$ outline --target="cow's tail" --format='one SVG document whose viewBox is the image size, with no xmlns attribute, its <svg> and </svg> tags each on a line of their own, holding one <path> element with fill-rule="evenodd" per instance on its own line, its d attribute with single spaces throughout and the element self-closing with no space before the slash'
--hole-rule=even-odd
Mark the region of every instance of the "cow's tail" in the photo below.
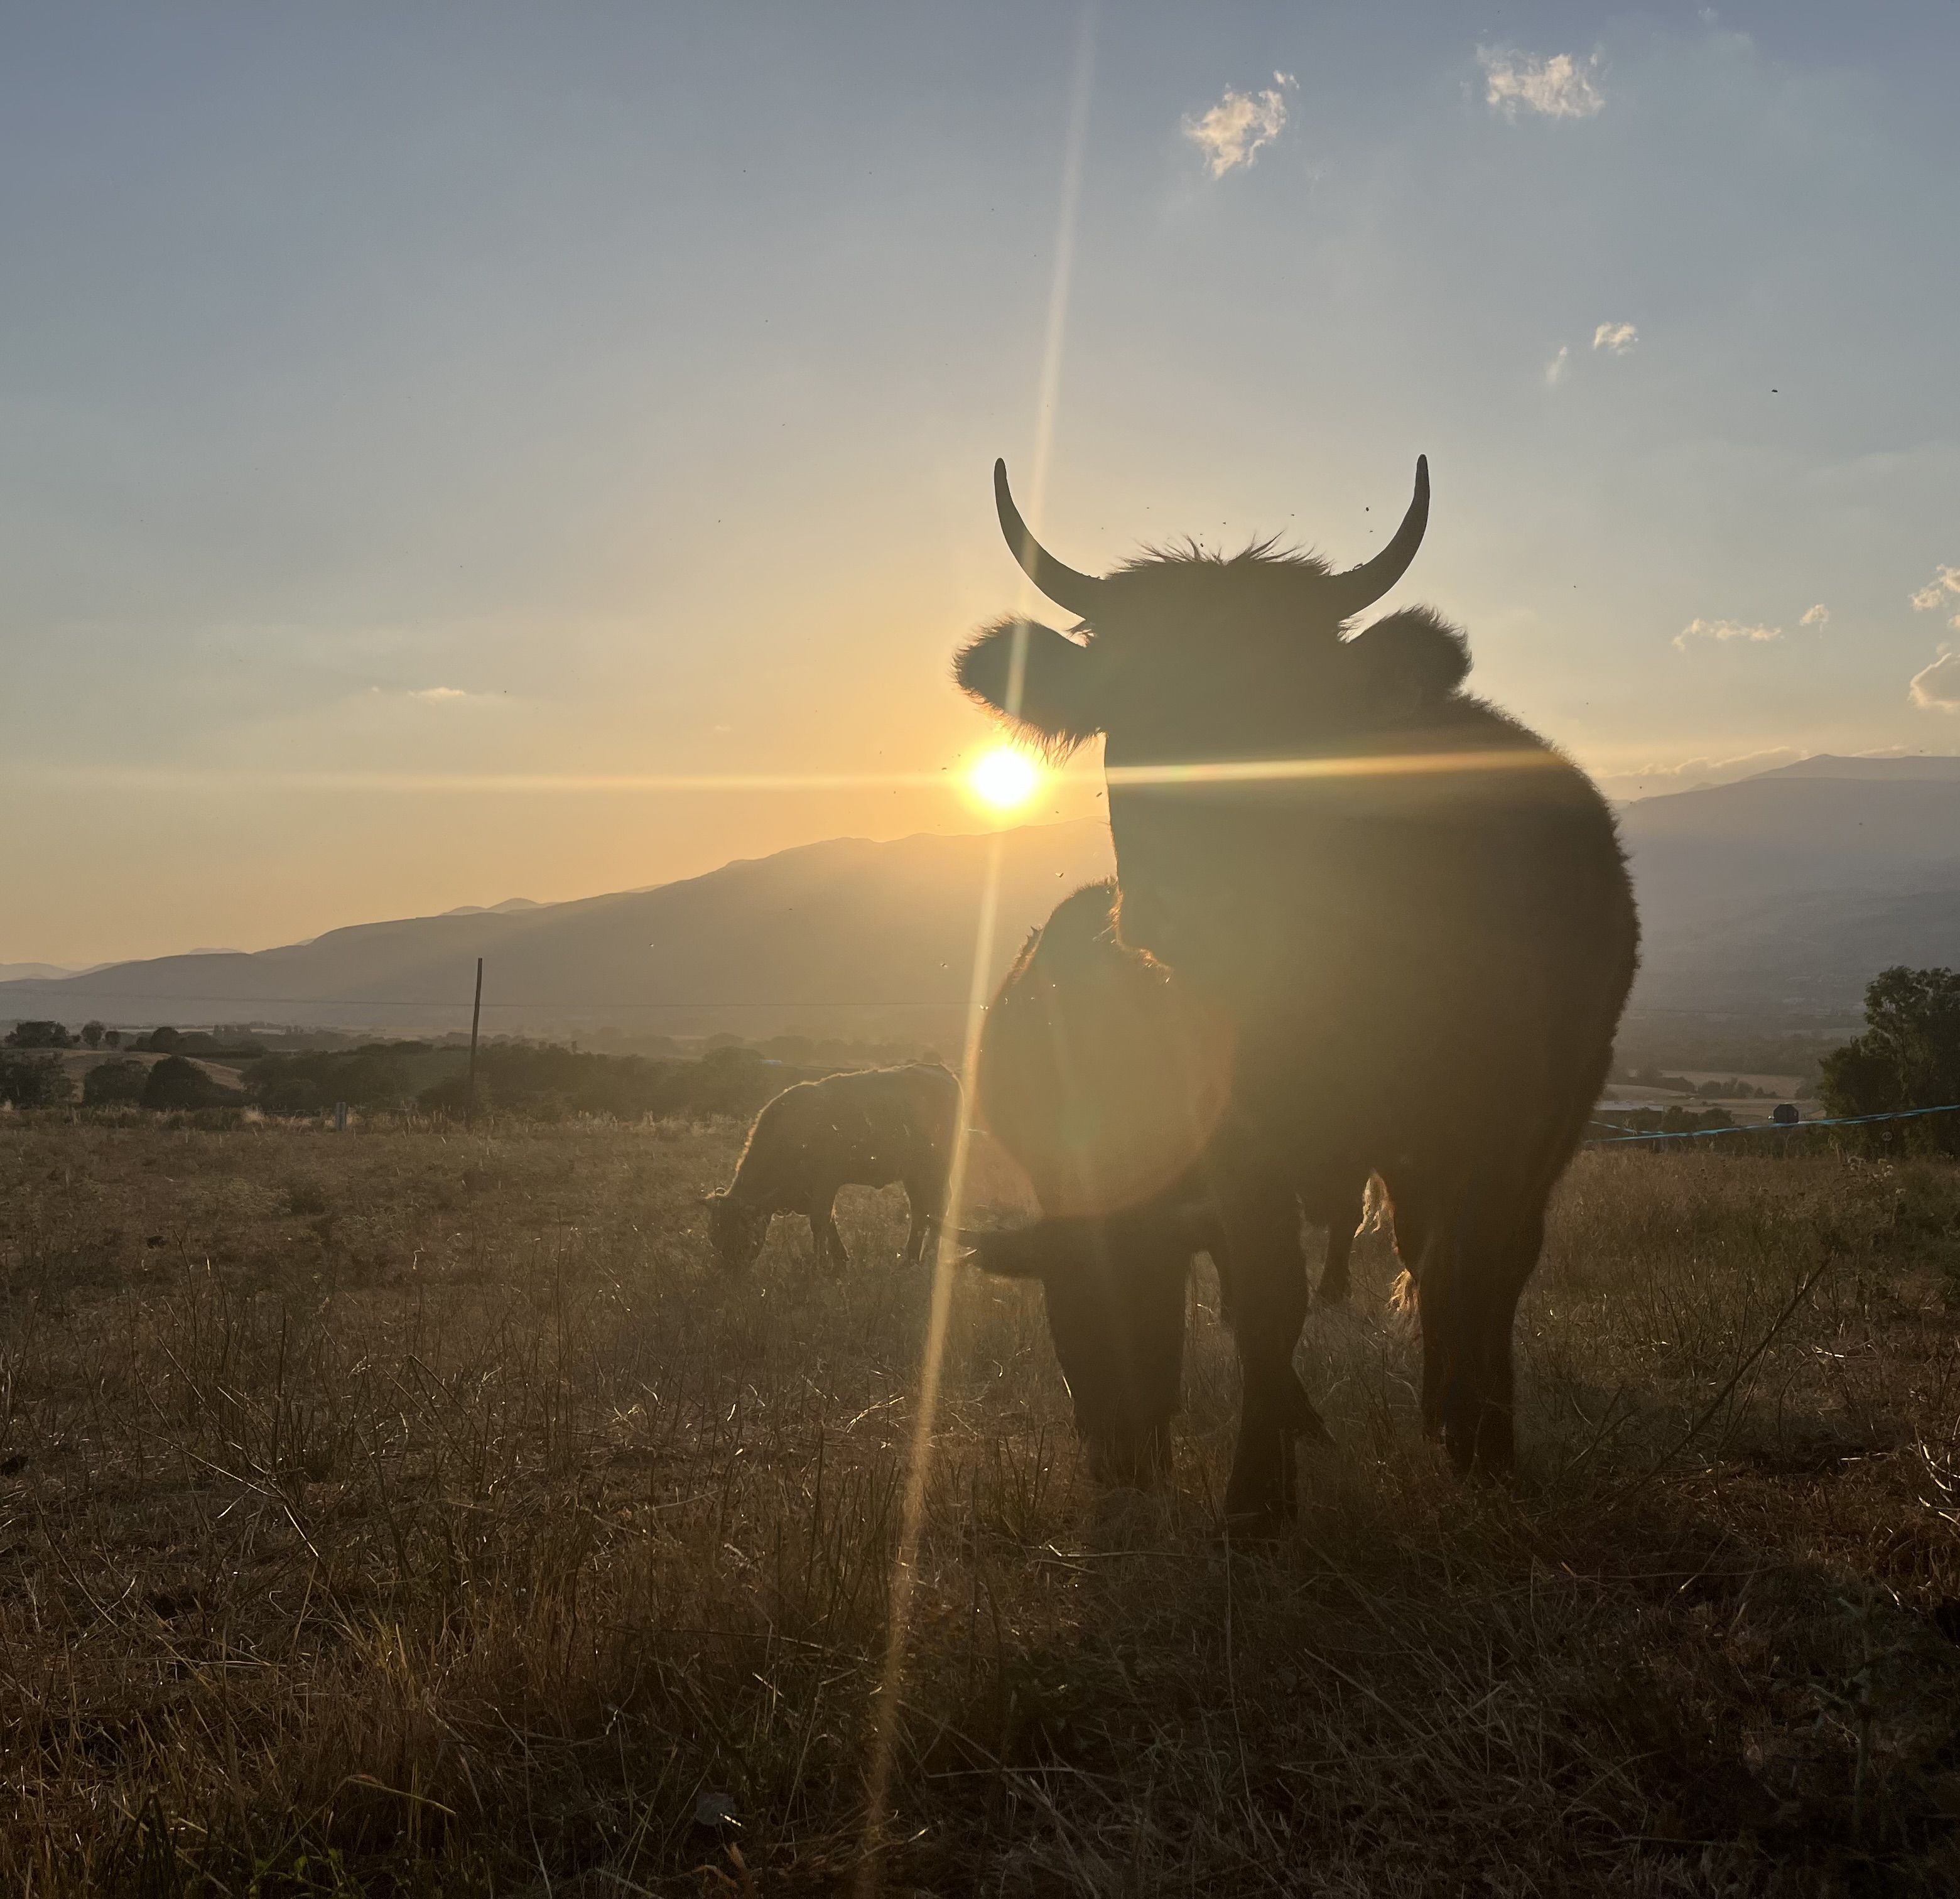
<svg viewBox="0 0 1960 1899">
<path fill-rule="evenodd" d="M 1356 1237 L 1384 1230 L 1388 1221 L 1390 1206 L 1386 1185 L 1379 1174 L 1370 1172 L 1365 1185 L 1360 1223 L 1356 1229 Z"/>
</svg>

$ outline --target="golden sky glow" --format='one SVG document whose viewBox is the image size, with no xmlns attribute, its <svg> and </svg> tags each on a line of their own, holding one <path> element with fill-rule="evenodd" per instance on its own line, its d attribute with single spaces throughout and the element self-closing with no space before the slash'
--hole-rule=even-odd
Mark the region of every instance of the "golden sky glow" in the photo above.
<svg viewBox="0 0 1960 1899">
<path fill-rule="evenodd" d="M 682 46 L 660 8 L 616 9 L 549 33 L 500 16 L 461 59 L 438 12 L 271 9 L 242 37 L 218 13 L 140 36 L 142 111 L 108 81 L 88 8 L 43 8 L 4 70 L 0 233 L 21 289 L 0 339 L 0 640 L 10 690 L 0 707 L 0 959 L 82 965 L 209 946 L 259 949 L 364 920 L 644 887 L 814 841 L 1096 818 L 1107 807 L 1091 746 L 1017 809 L 982 800 L 966 773 L 1002 733 L 949 682 L 950 655 L 1004 612 L 1054 621 L 1001 539 L 988 481 L 1001 454 L 1037 536 L 1085 572 L 1185 533 L 1228 551 L 1271 534 L 1351 563 L 1392 530 L 1416 452 L 1430 456 L 1437 506 L 1420 562 L 1391 605 L 1432 605 L 1468 632 L 1474 685 L 1632 797 L 1735 778 L 1809 755 L 1960 748 L 1948 673 L 1960 386 L 1946 371 L 1960 256 L 1927 246 L 1953 167 L 1950 14 L 1875 36 L 1850 9 L 1761 8 L 1746 31 L 1709 13 L 1487 49 L 1449 9 L 1363 9 L 1336 50 L 1309 8 L 1246 38 L 1208 8 L 993 8 L 910 9 L 721 11 Z M 1520 232 L 1584 226 L 1610 237 L 1511 268 Z M 1329 289 L 1363 253 L 1379 295 Z M 727 98 L 746 102 L 730 163 Z"/>
</svg>

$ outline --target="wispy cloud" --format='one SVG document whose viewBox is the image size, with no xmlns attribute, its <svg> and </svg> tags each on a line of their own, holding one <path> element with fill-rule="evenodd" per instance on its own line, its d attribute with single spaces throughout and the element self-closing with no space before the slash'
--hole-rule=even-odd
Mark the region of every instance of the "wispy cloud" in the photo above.
<svg viewBox="0 0 1960 1899">
<path fill-rule="evenodd" d="M 1569 346 L 1561 345 L 1545 369 L 1545 380 L 1548 386 L 1557 386 L 1564 378 L 1569 367 L 1570 354 Z"/>
<path fill-rule="evenodd" d="M 1615 355 L 1624 355 L 1638 342 L 1638 331 L 1632 323 L 1603 323 L 1596 326 L 1591 345 L 1595 351 L 1604 350 Z"/>
<path fill-rule="evenodd" d="M 1912 678 L 1908 686 L 1911 703 L 1922 709 L 1960 713 L 1960 647 L 1943 646 L 1938 657 Z"/>
<path fill-rule="evenodd" d="M 1781 628 L 1742 623 L 1725 619 L 1706 619 L 1697 618 L 1684 628 L 1672 642 L 1678 649 L 1685 651 L 1696 639 L 1723 643 L 1737 641 L 1764 644 L 1781 638 Z"/>
<path fill-rule="evenodd" d="M 1600 62 L 1597 52 L 1582 62 L 1567 52 L 1541 58 L 1507 49 L 1479 46 L 1476 54 L 1487 82 L 1486 100 L 1493 109 L 1514 122 L 1522 111 L 1557 119 L 1589 117 L 1602 111 L 1605 100 L 1595 79 Z"/>
<path fill-rule="evenodd" d="M 1831 617 L 1830 611 L 1825 604 L 1818 603 L 1809 608 L 1799 618 L 1799 625 L 1804 626 L 1823 626 L 1829 622 Z"/>
<path fill-rule="evenodd" d="M 1917 611 L 1936 610 L 1949 603 L 1952 596 L 1960 596 L 1960 568 L 1942 565 L 1936 568 L 1935 579 L 1911 596 L 1911 605 Z"/>
<path fill-rule="evenodd" d="M 1252 164 L 1258 151 L 1276 140 L 1287 122 L 1287 93 L 1297 83 L 1292 75 L 1275 71 L 1273 86 L 1255 93 L 1243 93 L 1228 87 L 1220 99 L 1201 115 L 1185 117 L 1182 126 L 1184 135 L 1200 148 L 1211 177 L 1217 178 Z"/>
<path fill-rule="evenodd" d="M 462 689 L 440 685 L 419 689 L 384 687 L 376 684 L 368 688 L 368 698 L 432 705 L 458 704 L 486 697 Z"/>
</svg>

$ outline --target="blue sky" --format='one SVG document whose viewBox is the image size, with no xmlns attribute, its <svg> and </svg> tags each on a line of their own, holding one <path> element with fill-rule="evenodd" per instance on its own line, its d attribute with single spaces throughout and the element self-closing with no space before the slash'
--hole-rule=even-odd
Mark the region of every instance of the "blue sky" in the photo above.
<svg viewBox="0 0 1960 1899">
<path fill-rule="evenodd" d="M 946 677 L 961 635 L 1020 598 L 989 504 L 996 453 L 1040 488 L 1045 536 L 1076 565 L 1107 564 L 1149 537 L 1291 536 L 1348 560 L 1398 519 L 1419 450 L 1436 478 L 1430 539 L 1396 601 L 1430 601 L 1467 628 L 1479 689 L 1522 714 L 1628 794 L 1822 750 L 1960 749 L 1960 425 L 1954 8 L 1107 5 L 1098 10 L 991 5 L 0 8 L 0 785 L 15 816 L 0 848 L 0 958 L 81 962 L 215 943 L 254 947 L 369 917 L 642 885 L 819 836 L 972 827 L 973 815 L 928 784 L 793 791 L 583 789 L 566 781 L 624 775 L 937 773 L 985 736 Z"/>
</svg>

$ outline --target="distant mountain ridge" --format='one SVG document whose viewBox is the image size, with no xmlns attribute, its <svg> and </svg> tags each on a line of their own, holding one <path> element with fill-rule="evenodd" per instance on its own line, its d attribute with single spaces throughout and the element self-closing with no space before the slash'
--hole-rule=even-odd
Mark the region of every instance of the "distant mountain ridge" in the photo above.
<svg viewBox="0 0 1960 1899">
<path fill-rule="evenodd" d="M 1001 873 L 989 953 L 998 969 L 1064 893 L 1113 870 L 1106 825 L 1090 821 L 972 835 L 921 835 L 888 843 L 842 838 L 797 848 L 651 889 L 554 904 L 516 903 L 343 927 L 300 943 L 249 954 L 183 955 L 109 965 L 83 978 L 0 984 L 0 1015 L 173 1023 L 251 1021 L 406 1031 L 466 1026 L 476 958 L 485 959 L 485 1029 L 563 1033 L 606 1026 L 679 1033 L 802 1032 L 956 1037 L 967 999 L 988 864 L 998 850 Z"/>
<path fill-rule="evenodd" d="M 1878 781 L 1960 781 L 1960 755 L 1920 754 L 1895 757 L 1821 755 L 1752 775 L 1758 778 L 1810 778 L 1864 779 Z"/>
<path fill-rule="evenodd" d="M 1960 758 L 1847 759 L 1825 755 L 1725 785 L 1640 799 L 1620 813 L 1643 916 L 1643 961 L 1634 1008 L 1794 1015 L 1854 1012 L 1869 978 L 1889 964 L 1960 966 Z"/>
<path fill-rule="evenodd" d="M 606 1026 L 682 1032 L 807 1031 L 956 1038 L 969 988 L 988 858 L 999 850 L 1002 880 L 988 950 L 996 971 L 1064 893 L 1112 869 L 1107 826 L 1087 821 L 985 835 L 816 843 L 648 889 L 540 905 L 524 900 L 332 930 L 311 942 L 259 952 L 167 956 L 51 978 L 0 980 L 0 1015 L 130 1023 L 250 1021 L 411 1031 L 464 1026 L 476 957 L 485 958 L 486 1026 L 493 1030 L 568 1033 Z M 1847 759 L 1823 755 L 1731 784 L 1640 799 L 1620 812 L 1643 913 L 1643 960 L 1632 1010 L 1781 1020 L 1850 1018 L 1870 976 L 1891 962 L 1960 966 L 1960 758 Z"/>
</svg>

